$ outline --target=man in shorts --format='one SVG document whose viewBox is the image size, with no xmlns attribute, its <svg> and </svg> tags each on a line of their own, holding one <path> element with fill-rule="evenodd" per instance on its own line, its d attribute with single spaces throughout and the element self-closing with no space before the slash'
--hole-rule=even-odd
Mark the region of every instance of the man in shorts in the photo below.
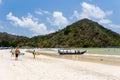
<svg viewBox="0 0 120 80">
<path fill-rule="evenodd" d="M 18 48 L 16 48 L 15 53 L 15 60 L 18 60 L 18 56 L 20 52 Z"/>
</svg>

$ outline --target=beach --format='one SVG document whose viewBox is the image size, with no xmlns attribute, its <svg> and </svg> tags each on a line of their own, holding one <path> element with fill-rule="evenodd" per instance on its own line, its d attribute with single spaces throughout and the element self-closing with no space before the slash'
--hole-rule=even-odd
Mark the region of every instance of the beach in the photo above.
<svg viewBox="0 0 120 80">
<path fill-rule="evenodd" d="M 93 57 L 90 58 L 91 55 L 87 55 L 79 56 L 71 56 L 74 57 L 78 57 L 76 58 L 71 59 L 70 56 L 61 56 L 59 55 L 55 57 L 56 56 L 42 55 L 44 54 L 38 55 L 37 54 L 36 59 L 33 58 L 33 54 L 26 52 L 26 50 L 24 49 L 19 50 L 25 53 L 25 55 L 21 56 L 20 55 L 17 61 L 16 61 L 14 57 L 11 57 L 11 54 L 9 49 L 7 50 L 0 50 L 0 69 L 1 73 L 0 74 L 0 80 L 120 80 L 120 66 L 115 64 L 100 63 L 103 61 L 110 63 L 106 60 L 113 60 L 113 62 L 117 63 L 117 60 L 119 63 L 119 58 L 115 58 L 115 59 L 108 56 L 109 59 L 104 58 L 100 58 L 98 54 L 97 56 L 101 59 L 96 58 L 100 61 L 96 61 L 96 63 L 94 59 L 93 61 L 91 60 L 95 58 Z M 73 60 L 79 58 L 79 57 L 84 60 Z M 68 57 L 70 59 L 65 59 Z M 85 60 L 85 56 L 87 56 Z M 89 59 L 87 59 L 88 56 Z"/>
</svg>

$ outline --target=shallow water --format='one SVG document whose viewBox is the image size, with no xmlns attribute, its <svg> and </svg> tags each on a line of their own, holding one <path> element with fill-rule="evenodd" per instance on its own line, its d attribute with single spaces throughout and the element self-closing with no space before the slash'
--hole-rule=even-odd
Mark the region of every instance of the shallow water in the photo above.
<svg viewBox="0 0 120 80">
<path fill-rule="evenodd" d="M 65 48 L 63 49 L 70 50 L 78 50 L 82 51 L 87 50 L 87 54 L 100 54 L 113 55 L 120 55 L 120 48 Z M 58 54 L 58 48 L 39 48 L 41 49 L 36 49 L 36 51 L 44 53 L 57 54 Z"/>
<path fill-rule="evenodd" d="M 120 48 L 87 48 L 89 54 L 101 54 L 114 55 L 120 55 Z"/>
</svg>

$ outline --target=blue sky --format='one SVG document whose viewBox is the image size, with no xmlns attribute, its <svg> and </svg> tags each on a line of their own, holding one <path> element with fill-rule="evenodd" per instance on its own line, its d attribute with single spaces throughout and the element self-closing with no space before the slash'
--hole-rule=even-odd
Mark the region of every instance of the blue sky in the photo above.
<svg viewBox="0 0 120 80">
<path fill-rule="evenodd" d="M 88 18 L 99 23 L 105 27 L 120 34 L 120 9 L 119 11 L 120 5 L 120 0 L 79 0 L 0 0 L 0 32 L 7 32 L 11 34 L 17 35 L 21 35 L 29 37 L 32 37 L 38 35 L 42 35 L 51 33 L 64 28 L 68 25 L 69 25 L 76 21 L 84 18 Z"/>
</svg>

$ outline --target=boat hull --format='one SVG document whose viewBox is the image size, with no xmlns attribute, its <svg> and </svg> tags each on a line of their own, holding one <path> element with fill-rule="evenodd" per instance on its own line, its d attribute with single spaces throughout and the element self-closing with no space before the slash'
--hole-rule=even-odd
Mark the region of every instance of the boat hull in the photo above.
<svg viewBox="0 0 120 80">
<path fill-rule="evenodd" d="M 81 55 L 87 52 L 86 50 L 84 51 L 74 51 L 76 52 L 64 51 L 58 50 L 58 53 L 61 55 Z"/>
</svg>

